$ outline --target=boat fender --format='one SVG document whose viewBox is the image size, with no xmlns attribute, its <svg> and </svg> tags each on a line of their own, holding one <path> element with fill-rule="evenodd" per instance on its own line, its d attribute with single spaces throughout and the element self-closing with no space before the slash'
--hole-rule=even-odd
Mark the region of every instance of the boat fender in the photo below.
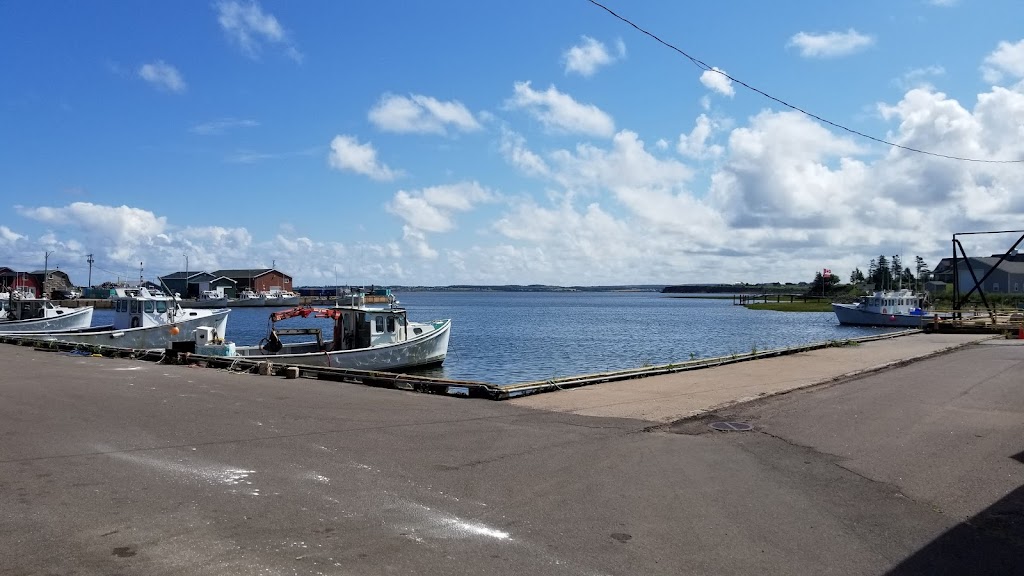
<svg viewBox="0 0 1024 576">
<path fill-rule="evenodd" d="M 272 330 L 267 340 L 266 344 L 264 344 L 263 349 L 271 353 L 276 353 L 280 351 L 283 347 L 283 345 L 275 331 Z"/>
<path fill-rule="evenodd" d="M 137 317 L 133 317 L 131 321 L 131 326 L 132 328 L 136 328 L 140 327 L 140 319 Z"/>
<path fill-rule="evenodd" d="M 882 313 L 885 314 L 887 313 L 887 309 L 883 307 L 882 309 Z"/>
</svg>

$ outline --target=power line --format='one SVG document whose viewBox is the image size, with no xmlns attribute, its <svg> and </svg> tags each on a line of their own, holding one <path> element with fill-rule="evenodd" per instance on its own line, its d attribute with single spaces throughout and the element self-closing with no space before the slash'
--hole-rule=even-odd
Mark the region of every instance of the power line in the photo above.
<svg viewBox="0 0 1024 576">
<path fill-rule="evenodd" d="M 978 163 L 1009 164 L 1024 163 L 1024 159 L 1010 160 L 997 160 L 962 157 L 923 150 L 891 142 L 859 131 L 831 121 L 769 94 L 709 65 L 634 23 L 596 0 L 586 0 L 592 4 L 604 10 L 614 17 L 631 26 L 643 34 L 685 57 L 701 70 L 717 73 L 734 82 L 779 104 L 826 124 L 850 133 L 885 145 L 916 153 L 953 160 Z"/>
</svg>

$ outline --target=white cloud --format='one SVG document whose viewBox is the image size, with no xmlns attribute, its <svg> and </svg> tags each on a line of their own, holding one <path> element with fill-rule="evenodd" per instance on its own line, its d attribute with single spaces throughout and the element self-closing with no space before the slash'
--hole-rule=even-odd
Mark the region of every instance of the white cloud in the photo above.
<svg viewBox="0 0 1024 576">
<path fill-rule="evenodd" d="M 500 150 L 506 160 L 525 174 L 533 176 L 546 174 L 550 171 L 544 159 L 529 149 L 523 136 L 503 126 L 501 134 Z"/>
<path fill-rule="evenodd" d="M 167 227 L 166 218 L 156 216 L 153 212 L 124 205 L 118 207 L 101 205 L 85 202 L 76 202 L 63 207 L 42 207 L 30 208 L 18 206 L 17 210 L 21 215 L 36 221 L 62 228 L 69 227 L 80 229 L 90 237 L 106 239 L 115 243 L 130 245 L 145 241 L 164 232 Z"/>
<path fill-rule="evenodd" d="M 463 182 L 458 184 L 434 186 L 412 191 L 399 190 L 387 206 L 387 210 L 405 220 L 410 226 L 422 232 L 442 233 L 455 229 L 454 212 L 470 212 L 477 204 L 495 201 L 498 197 L 495 193 L 476 182 Z"/>
<path fill-rule="evenodd" d="M 246 128 L 260 126 L 257 121 L 249 119 L 239 119 L 228 117 L 206 122 L 194 125 L 190 128 L 190 132 L 201 135 L 221 135 L 234 128 Z"/>
<path fill-rule="evenodd" d="M 428 260 L 433 260 L 437 259 L 439 254 L 435 249 L 431 248 L 424 233 L 420 230 L 408 225 L 403 225 L 403 241 L 412 248 L 414 254 L 420 258 Z"/>
<path fill-rule="evenodd" d="M 27 238 L 26 236 L 15 232 L 6 226 L 0 224 L 0 246 L 7 248 L 11 247 L 18 242 Z"/>
<path fill-rule="evenodd" d="M 378 102 L 368 113 L 369 120 L 381 130 L 400 133 L 428 133 L 445 134 L 447 125 L 461 132 L 480 131 L 481 125 L 469 110 L 459 101 L 441 101 L 432 97 L 414 94 L 407 97 L 385 93 Z"/>
<path fill-rule="evenodd" d="M 707 145 L 707 141 L 720 126 L 717 122 L 711 120 L 705 114 L 701 114 L 697 119 L 693 130 L 688 134 L 681 134 L 677 144 L 678 154 L 697 159 L 720 156 L 724 149 L 719 145 Z"/>
<path fill-rule="evenodd" d="M 732 82 L 725 74 L 724 70 L 721 70 L 714 66 L 711 70 L 707 70 L 702 73 L 700 77 L 700 82 L 706 87 L 725 96 L 734 97 L 735 91 Z"/>
<path fill-rule="evenodd" d="M 897 86 L 904 90 L 908 90 L 919 87 L 926 87 L 931 86 L 928 78 L 942 76 L 946 73 L 944 67 L 937 65 L 931 65 L 925 67 L 915 68 L 907 71 L 899 78 L 893 81 Z"/>
<path fill-rule="evenodd" d="M 553 169 L 550 177 L 567 190 L 580 190 L 584 191 L 607 190 L 623 196 L 631 196 L 634 189 L 667 190 L 680 189 L 692 175 L 692 169 L 673 159 L 661 159 L 649 153 L 636 133 L 624 129 L 613 137 L 611 148 L 605 149 L 589 144 L 579 144 L 574 151 L 564 150 L 553 151 L 549 156 Z"/>
<path fill-rule="evenodd" d="M 157 88 L 177 93 L 183 93 L 186 89 L 186 84 L 180 72 L 173 66 L 159 60 L 154 62 L 145 64 L 140 67 L 138 71 L 139 77 L 145 80 Z"/>
<path fill-rule="evenodd" d="M 999 43 L 996 49 L 985 58 L 982 67 L 983 76 L 986 82 L 995 84 L 1007 77 L 1014 79 L 1024 78 L 1024 39 L 1014 43 L 1003 41 Z"/>
<path fill-rule="evenodd" d="M 812 58 L 825 58 L 845 56 L 862 50 L 874 44 L 875 40 L 872 36 L 859 33 L 851 28 L 845 32 L 832 31 L 821 34 L 810 33 L 801 31 L 790 38 L 787 46 L 793 46 L 799 49 L 801 56 Z"/>
<path fill-rule="evenodd" d="M 585 77 L 592 76 L 600 67 L 612 64 L 618 59 L 625 57 L 626 50 L 624 42 L 620 39 L 616 42 L 617 54 L 613 55 L 602 42 L 587 36 L 582 36 L 579 44 L 573 46 L 564 52 L 562 58 L 565 64 L 565 74 L 577 73 Z"/>
<path fill-rule="evenodd" d="M 303 57 L 286 31 L 272 14 L 264 13 L 259 3 L 253 0 L 247 2 L 235 0 L 223 0 L 216 3 L 219 24 L 229 38 L 248 56 L 254 59 L 258 58 L 264 44 L 279 45 L 291 59 L 301 61 Z"/>
<path fill-rule="evenodd" d="M 559 91 L 552 85 L 546 91 L 540 92 L 532 89 L 529 81 L 514 83 L 514 95 L 507 103 L 509 107 L 525 109 L 551 131 L 564 132 L 606 137 L 612 135 L 615 130 L 614 122 L 610 115 L 591 104 L 581 104 L 568 95 Z"/>
<path fill-rule="evenodd" d="M 400 171 L 394 170 L 377 160 L 377 151 L 370 143 L 360 144 L 355 136 L 339 135 L 331 141 L 331 151 L 329 155 L 329 165 L 338 170 L 355 172 L 369 177 L 375 180 L 390 181 L 401 175 Z"/>
</svg>

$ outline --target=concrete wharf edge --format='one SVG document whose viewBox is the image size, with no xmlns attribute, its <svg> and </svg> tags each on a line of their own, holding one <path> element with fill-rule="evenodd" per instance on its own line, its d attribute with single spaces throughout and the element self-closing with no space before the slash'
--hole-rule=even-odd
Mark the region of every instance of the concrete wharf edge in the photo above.
<svg viewBox="0 0 1024 576">
<path fill-rule="evenodd" d="M 619 381 L 591 387 L 570 389 L 558 394 L 513 398 L 510 403 L 530 408 L 588 416 L 629 418 L 649 421 L 658 425 L 723 410 L 742 403 L 816 386 L 844 381 L 940 355 L 998 336 L 977 334 L 926 333 L 913 330 L 841 344 L 827 343 L 787 350 L 785 354 L 770 355 L 768 351 L 754 361 L 731 361 L 708 370 L 680 371 L 627 382 Z"/>
<path fill-rule="evenodd" d="M 0 343 L 29 346 L 48 351 L 80 351 L 107 356 L 159 362 L 195 364 L 234 371 L 285 375 L 285 368 L 296 367 L 300 376 L 416 392 L 509 401 L 532 408 L 585 415 L 631 418 L 663 423 L 695 416 L 733 404 L 849 378 L 935 356 L 995 336 L 971 334 L 925 334 L 917 329 L 874 336 L 818 343 L 680 363 L 506 385 L 428 377 L 409 374 L 308 366 L 274 362 L 274 357 L 220 357 L 43 341 L 26 336 L 0 335 Z M 562 394 L 540 394 L 558 391 Z"/>
</svg>

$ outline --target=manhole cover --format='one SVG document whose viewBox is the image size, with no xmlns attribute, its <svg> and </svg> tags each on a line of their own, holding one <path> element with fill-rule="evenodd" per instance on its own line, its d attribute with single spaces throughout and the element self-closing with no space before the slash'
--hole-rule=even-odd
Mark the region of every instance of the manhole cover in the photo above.
<svg viewBox="0 0 1024 576">
<path fill-rule="evenodd" d="M 732 431 L 748 431 L 752 430 L 752 426 L 750 424 L 741 422 L 714 422 L 708 425 L 714 430 L 727 432 Z"/>
</svg>

